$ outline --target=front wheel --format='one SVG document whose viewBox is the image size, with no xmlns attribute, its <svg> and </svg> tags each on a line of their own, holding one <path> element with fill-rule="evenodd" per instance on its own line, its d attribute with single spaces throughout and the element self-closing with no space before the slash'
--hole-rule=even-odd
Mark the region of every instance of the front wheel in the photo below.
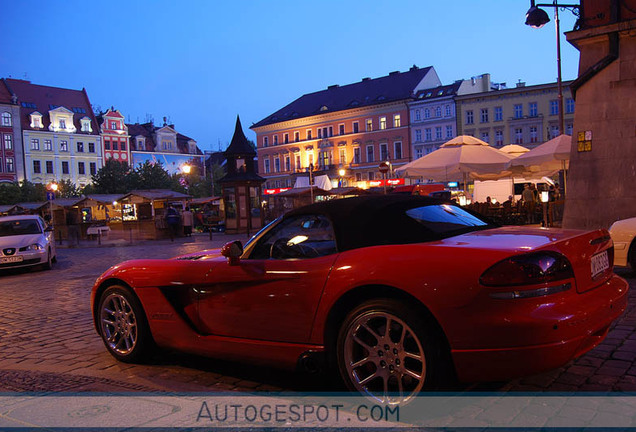
<svg viewBox="0 0 636 432">
<path fill-rule="evenodd" d="M 405 304 L 391 299 L 379 299 L 364 303 L 349 313 L 345 319 L 338 334 L 336 350 L 337 362 L 341 378 L 350 390 L 357 391 L 384 404 L 393 404 L 406 402 L 417 395 L 421 390 L 438 385 L 441 377 L 446 374 L 449 365 L 444 364 L 440 339 L 430 324 Z"/>
<path fill-rule="evenodd" d="M 113 356 L 122 362 L 141 362 L 147 359 L 153 345 L 152 337 L 141 305 L 138 300 L 129 289 L 116 285 L 108 288 L 101 294 L 97 312 L 98 323 L 101 337 L 106 347 Z"/>
</svg>

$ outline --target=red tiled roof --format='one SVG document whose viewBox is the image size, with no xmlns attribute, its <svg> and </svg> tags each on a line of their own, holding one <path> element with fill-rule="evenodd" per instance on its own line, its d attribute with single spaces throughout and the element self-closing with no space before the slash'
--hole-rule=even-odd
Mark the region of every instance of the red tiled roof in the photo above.
<svg viewBox="0 0 636 432">
<path fill-rule="evenodd" d="M 73 112 L 73 120 L 78 133 L 81 131 L 80 119 L 87 117 L 91 120 L 91 125 L 93 132 L 89 133 L 91 135 L 99 135 L 99 128 L 89 100 L 85 90 L 74 90 L 33 84 L 29 81 L 7 78 L 5 82 L 11 92 L 17 95 L 20 106 L 20 112 L 22 128 L 28 130 L 33 130 L 30 127 L 31 120 L 30 115 L 36 111 L 43 115 L 42 120 L 43 128 L 38 130 L 48 130 L 50 123 L 49 111 L 57 107 L 63 107 Z"/>
<path fill-rule="evenodd" d="M 0 85 L 0 103 L 5 104 L 10 104 L 11 102 L 11 96 L 12 96 L 6 85 L 4 81 L 4 79 L 2 79 Z"/>
</svg>

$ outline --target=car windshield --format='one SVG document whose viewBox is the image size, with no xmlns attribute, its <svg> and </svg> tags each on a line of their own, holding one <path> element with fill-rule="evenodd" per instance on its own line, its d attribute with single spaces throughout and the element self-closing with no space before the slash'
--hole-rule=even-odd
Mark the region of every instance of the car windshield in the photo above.
<svg viewBox="0 0 636 432">
<path fill-rule="evenodd" d="M 433 232 L 437 234 L 443 234 L 471 228 L 488 227 L 488 223 L 458 207 L 450 205 L 443 204 L 441 205 L 430 205 L 407 210 L 406 214 L 413 219 L 420 223 Z"/>
<path fill-rule="evenodd" d="M 38 234 L 42 233 L 41 229 L 39 225 L 36 220 L 20 219 L 15 220 L 8 220 L 0 221 L 0 237 L 4 237 L 13 236 L 33 234 Z"/>
</svg>

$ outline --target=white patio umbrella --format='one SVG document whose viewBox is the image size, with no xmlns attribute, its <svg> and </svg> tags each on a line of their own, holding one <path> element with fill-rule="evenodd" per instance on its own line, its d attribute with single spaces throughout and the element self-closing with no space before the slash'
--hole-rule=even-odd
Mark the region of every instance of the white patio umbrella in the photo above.
<svg viewBox="0 0 636 432">
<path fill-rule="evenodd" d="M 474 137 L 462 135 L 454 138 L 444 144 L 437 150 L 397 169 L 397 173 L 405 177 L 421 177 L 438 181 L 463 181 L 465 191 L 468 178 L 479 179 L 494 179 L 509 176 L 511 172 L 505 171 L 512 157 L 494 148 L 487 143 Z"/>
<path fill-rule="evenodd" d="M 564 170 L 564 182 L 566 178 L 565 172 L 568 167 L 570 156 L 571 142 L 572 138 L 570 135 L 562 134 L 557 137 L 550 140 L 538 146 L 526 153 L 514 159 L 510 163 L 510 168 L 519 167 L 526 173 L 545 175 L 552 175 L 560 170 Z M 566 188 L 566 184 L 564 184 L 564 189 Z"/>
<path fill-rule="evenodd" d="M 510 144 L 500 148 L 499 150 L 511 156 L 516 157 L 517 157 L 528 152 L 529 150 L 528 148 L 515 144 Z"/>
</svg>

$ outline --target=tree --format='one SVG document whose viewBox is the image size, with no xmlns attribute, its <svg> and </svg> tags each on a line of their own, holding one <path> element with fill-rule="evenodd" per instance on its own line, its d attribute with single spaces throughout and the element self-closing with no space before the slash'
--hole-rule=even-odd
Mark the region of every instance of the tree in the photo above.
<svg viewBox="0 0 636 432">
<path fill-rule="evenodd" d="M 118 161 L 113 159 L 108 159 L 104 165 L 92 178 L 93 183 L 91 192 L 101 194 L 123 194 L 128 192 L 131 190 L 132 182 L 132 178 L 128 164 L 125 162 Z"/>
<path fill-rule="evenodd" d="M 138 166 L 131 174 L 131 189 L 171 189 L 175 187 L 174 181 L 168 173 L 163 167 L 161 163 L 151 163 L 147 161 L 143 164 Z"/>
<path fill-rule="evenodd" d="M 77 197 L 81 196 L 81 190 L 73 183 L 72 183 L 70 179 L 64 179 L 58 183 L 58 190 L 57 195 L 61 198 L 68 198 Z"/>
<path fill-rule="evenodd" d="M 12 205 L 17 203 L 21 201 L 21 191 L 19 183 L 15 182 L 10 183 L 4 183 L 0 184 L 0 205 Z"/>
</svg>

